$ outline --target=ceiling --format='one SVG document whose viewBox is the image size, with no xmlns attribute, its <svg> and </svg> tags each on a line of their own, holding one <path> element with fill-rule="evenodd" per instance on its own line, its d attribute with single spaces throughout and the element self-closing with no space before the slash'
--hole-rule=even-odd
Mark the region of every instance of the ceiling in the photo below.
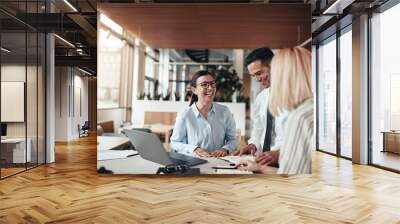
<svg viewBox="0 0 400 224">
<path fill-rule="evenodd" d="M 55 60 L 56 66 L 76 66 L 82 68 L 95 74 L 97 65 L 96 60 L 97 55 L 96 52 L 97 45 L 96 36 L 97 15 L 96 4 L 96 0 L 69 0 L 68 2 L 72 7 L 62 0 L 47 0 L 48 4 L 47 7 L 44 0 L 32 1 L 0 0 L 0 24 L 2 32 L 2 45 L 11 50 L 7 55 L 6 61 L 15 62 L 24 62 L 25 54 L 28 60 L 30 59 L 34 60 L 38 50 L 44 49 L 44 44 L 39 45 L 39 49 L 36 47 L 34 38 L 37 32 L 42 34 L 46 32 L 55 34 L 72 44 L 68 44 L 59 38 L 55 38 Z M 27 45 L 25 42 L 25 31 L 32 32 L 27 38 Z"/>
<path fill-rule="evenodd" d="M 283 3 L 287 4 L 298 3 L 309 3 L 315 0 L 100 0 L 99 3 L 107 3 L 105 2 L 114 3 L 165 3 L 268 3 L 266 4 L 275 3 Z"/>
<path fill-rule="evenodd" d="M 191 48 L 240 48 L 244 49 L 265 46 L 273 48 L 280 48 L 294 46 L 302 43 L 311 37 L 311 11 L 309 4 L 241 4 L 237 3 L 225 4 L 194 3 L 188 4 L 151 4 L 117 3 L 98 3 L 98 9 L 121 26 L 127 31 L 140 39 L 153 48 L 174 48 L 178 49 Z"/>
</svg>

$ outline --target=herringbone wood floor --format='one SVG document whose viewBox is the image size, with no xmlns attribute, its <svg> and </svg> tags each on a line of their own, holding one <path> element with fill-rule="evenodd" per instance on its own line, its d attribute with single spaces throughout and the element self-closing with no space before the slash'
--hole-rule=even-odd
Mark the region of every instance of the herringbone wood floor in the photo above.
<svg viewBox="0 0 400 224">
<path fill-rule="evenodd" d="M 340 159 L 324 154 L 315 152 L 312 176 L 299 176 L 286 178 L 275 176 L 262 176 L 228 177 L 214 176 L 182 178 L 163 178 L 108 175 L 97 175 L 96 170 L 96 142 L 94 137 L 66 144 L 57 144 L 56 163 L 40 167 L 7 179 L 0 181 L 0 223 L 172 223 L 349 223 L 400 223 L 400 175 L 367 166 L 352 165 L 350 161 Z"/>
</svg>

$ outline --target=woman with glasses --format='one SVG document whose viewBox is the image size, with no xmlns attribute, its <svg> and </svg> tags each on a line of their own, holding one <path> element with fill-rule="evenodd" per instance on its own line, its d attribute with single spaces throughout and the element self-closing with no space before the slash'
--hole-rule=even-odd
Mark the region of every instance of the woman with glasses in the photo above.
<svg viewBox="0 0 400 224">
<path fill-rule="evenodd" d="M 279 170 L 265 165 L 261 165 L 252 161 L 242 161 L 237 165 L 239 169 L 249 171 L 265 173 L 292 174 L 311 174 L 311 141 L 313 133 L 314 121 L 314 117 L 313 108 L 314 110 L 311 76 L 311 53 L 307 49 L 300 47 L 294 47 L 281 50 L 273 57 L 271 64 L 271 93 L 268 107 L 273 116 L 279 116 L 282 112 L 287 111 L 287 117 L 283 129 L 284 137 L 279 154 Z"/>
<path fill-rule="evenodd" d="M 187 154 L 194 154 L 203 157 L 220 157 L 225 156 L 237 148 L 238 144 L 236 138 L 236 126 L 232 114 L 227 107 L 213 102 L 216 92 L 215 74 L 202 70 L 195 73 L 191 81 L 191 90 L 193 94 L 188 108 L 177 116 L 175 125 L 171 139 L 171 148 L 177 152 Z"/>
</svg>

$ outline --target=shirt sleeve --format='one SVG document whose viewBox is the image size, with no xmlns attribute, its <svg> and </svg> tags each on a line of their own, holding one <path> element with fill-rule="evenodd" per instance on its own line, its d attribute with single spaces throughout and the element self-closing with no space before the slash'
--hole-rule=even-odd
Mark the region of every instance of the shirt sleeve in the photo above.
<svg viewBox="0 0 400 224">
<path fill-rule="evenodd" d="M 188 144 L 187 130 L 184 117 L 179 115 L 178 115 L 176 119 L 176 122 L 173 131 L 173 133 L 170 139 L 171 141 L 170 145 L 173 150 L 179 153 L 188 154 L 192 154 L 194 149 L 195 149 L 199 146 Z"/>
<path fill-rule="evenodd" d="M 227 114 L 227 116 L 226 121 L 227 119 L 226 125 L 225 144 L 222 148 L 226 149 L 231 153 L 237 148 L 238 144 L 236 136 L 236 125 L 233 116 L 233 115 L 228 109 Z"/>
<path fill-rule="evenodd" d="M 261 106 L 262 104 L 260 96 L 258 96 L 251 111 L 251 122 L 252 120 L 251 136 L 249 140 L 248 139 L 248 144 L 253 144 L 258 150 L 262 147 L 260 142 L 263 137 L 262 135 L 264 131 L 265 127 L 265 123 L 262 118 L 260 111 L 262 109 Z M 267 111 L 264 112 L 267 113 Z"/>
</svg>

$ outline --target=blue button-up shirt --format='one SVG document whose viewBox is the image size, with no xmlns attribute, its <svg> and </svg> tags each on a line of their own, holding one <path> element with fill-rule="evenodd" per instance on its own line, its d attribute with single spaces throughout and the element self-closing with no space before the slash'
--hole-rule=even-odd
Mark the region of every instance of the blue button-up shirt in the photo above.
<svg viewBox="0 0 400 224">
<path fill-rule="evenodd" d="M 176 152 L 188 154 L 192 154 L 194 149 L 198 147 L 206 149 L 211 152 L 222 148 L 226 149 L 230 152 L 234 151 L 238 145 L 236 138 L 236 126 L 232 114 L 227 107 L 216 103 L 213 103 L 211 110 L 206 118 L 201 114 L 194 103 L 182 113 L 178 115 L 176 121 L 172 136 L 171 137 L 171 148 Z"/>
</svg>

